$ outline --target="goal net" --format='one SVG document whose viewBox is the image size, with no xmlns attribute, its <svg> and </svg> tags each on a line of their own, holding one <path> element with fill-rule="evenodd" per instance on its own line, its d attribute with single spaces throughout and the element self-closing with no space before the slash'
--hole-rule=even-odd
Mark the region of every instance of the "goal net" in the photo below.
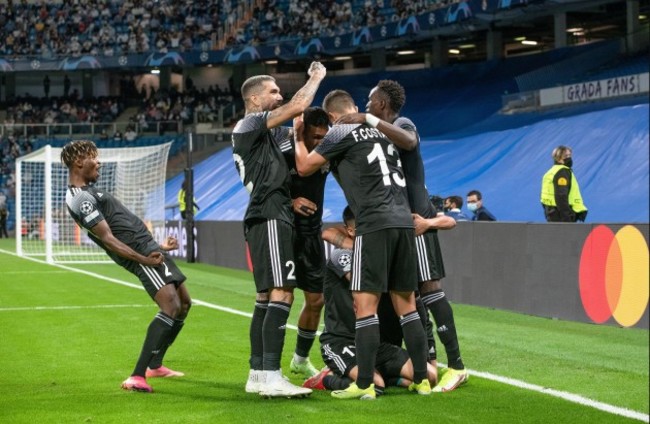
<svg viewBox="0 0 650 424">
<path fill-rule="evenodd" d="M 65 198 L 68 182 L 68 170 L 60 160 L 61 148 L 55 148 L 48 145 L 16 160 L 16 249 L 20 256 L 37 257 L 51 263 L 111 262 L 104 251 L 96 245 L 68 214 Z M 143 220 L 150 230 L 164 222 L 165 183 L 167 161 L 171 143 L 153 146 L 125 148 L 99 148 L 100 177 L 95 186 L 110 193 L 123 203 L 126 207 Z"/>
</svg>

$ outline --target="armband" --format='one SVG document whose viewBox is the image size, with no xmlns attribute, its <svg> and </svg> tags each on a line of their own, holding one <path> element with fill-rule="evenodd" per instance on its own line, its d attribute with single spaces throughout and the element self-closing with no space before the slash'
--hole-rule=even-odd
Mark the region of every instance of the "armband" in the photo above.
<svg viewBox="0 0 650 424">
<path fill-rule="evenodd" d="M 370 126 L 374 128 L 376 128 L 380 121 L 380 119 L 372 114 L 366 113 L 365 117 L 366 123 Z"/>
</svg>

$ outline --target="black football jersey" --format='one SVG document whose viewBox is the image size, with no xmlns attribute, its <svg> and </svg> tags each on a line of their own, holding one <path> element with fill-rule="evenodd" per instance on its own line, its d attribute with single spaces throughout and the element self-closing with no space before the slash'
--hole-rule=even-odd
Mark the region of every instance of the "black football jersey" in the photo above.
<svg viewBox="0 0 650 424">
<path fill-rule="evenodd" d="M 291 150 L 285 151 L 285 158 L 289 167 L 291 178 L 291 186 L 290 190 L 292 199 L 303 197 L 309 199 L 317 205 L 317 211 L 313 215 L 306 217 L 299 214 L 294 215 L 296 230 L 302 234 L 320 234 L 323 214 L 324 196 L 326 180 L 329 173 L 329 164 L 327 164 L 310 176 L 302 177 L 298 174 L 295 159 L 295 151 L 293 141 Z"/>
<path fill-rule="evenodd" d="M 236 125 L 232 134 L 233 157 L 237 171 L 244 186 L 250 194 L 249 204 L 245 214 L 244 222 L 249 223 L 253 220 L 263 220 L 278 219 L 293 224 L 293 213 L 291 208 L 290 185 L 291 180 L 288 167 L 282 152 L 283 148 L 290 149 L 291 129 L 286 127 L 266 128 L 267 112 L 247 114 Z"/>
<path fill-rule="evenodd" d="M 330 343 L 336 341 L 347 340 L 353 345 L 355 341 L 355 331 L 356 319 L 354 311 L 352 294 L 351 294 L 349 281 L 345 278 L 345 274 L 350 272 L 353 252 L 346 249 L 334 249 L 331 254 L 327 264 L 327 268 L 323 288 L 323 293 L 325 301 L 325 308 L 324 319 L 325 327 L 320 337 L 321 343 Z"/>
<path fill-rule="evenodd" d="M 400 163 L 398 151 L 389 139 L 380 131 L 365 124 L 344 124 L 333 126 L 315 151 L 330 161 L 331 171 L 344 191 L 346 199 L 356 219 L 356 233 L 360 235 L 386 228 L 413 228 L 413 223 L 406 193 L 406 183 Z"/>
<path fill-rule="evenodd" d="M 142 255 L 147 256 L 154 251 L 159 250 L 159 246 L 142 220 L 130 211 L 109 193 L 92 186 L 77 187 L 69 186 L 66 195 L 66 203 L 69 213 L 78 225 L 87 230 L 90 238 L 105 251 L 117 263 L 126 267 L 131 261 L 120 256 L 108 249 L 99 238 L 92 233 L 91 229 L 101 221 L 105 220 L 116 238 Z"/>
<path fill-rule="evenodd" d="M 398 148 L 407 184 L 407 192 L 411 211 L 420 215 L 425 218 L 432 218 L 436 216 L 436 212 L 430 201 L 430 197 L 425 182 L 425 177 L 424 166 L 420 150 L 420 138 L 414 123 L 409 119 L 405 117 L 398 117 L 393 124 L 407 131 L 414 132 L 417 138 L 417 144 L 416 148 L 410 151 L 399 149 Z"/>
</svg>

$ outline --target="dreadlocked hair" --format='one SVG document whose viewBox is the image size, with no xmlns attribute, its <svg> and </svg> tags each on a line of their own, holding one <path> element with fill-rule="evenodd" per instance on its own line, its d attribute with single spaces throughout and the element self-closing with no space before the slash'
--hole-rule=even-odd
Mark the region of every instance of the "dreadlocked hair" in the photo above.
<svg viewBox="0 0 650 424">
<path fill-rule="evenodd" d="M 74 162 L 79 158 L 86 158 L 88 157 L 93 158 L 98 155 L 98 151 L 94 142 L 90 140 L 78 140 L 76 141 L 71 141 L 64 146 L 61 153 L 61 161 L 65 164 L 67 168 L 71 168 Z"/>
</svg>

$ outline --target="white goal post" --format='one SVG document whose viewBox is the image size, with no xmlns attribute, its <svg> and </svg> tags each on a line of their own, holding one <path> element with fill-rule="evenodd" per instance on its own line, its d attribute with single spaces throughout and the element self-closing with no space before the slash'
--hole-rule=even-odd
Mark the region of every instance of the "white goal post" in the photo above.
<svg viewBox="0 0 650 424">
<path fill-rule="evenodd" d="M 60 159 L 62 149 L 48 145 L 16 160 L 16 250 L 18 255 L 26 257 L 37 257 L 51 263 L 83 263 L 112 262 L 109 258 L 69 216 L 65 200 L 68 183 L 68 170 Z M 100 176 L 96 185 L 114 196 L 144 221 L 150 229 L 164 222 L 165 184 L 167 162 L 171 143 L 145 147 L 99 148 Z"/>
</svg>

